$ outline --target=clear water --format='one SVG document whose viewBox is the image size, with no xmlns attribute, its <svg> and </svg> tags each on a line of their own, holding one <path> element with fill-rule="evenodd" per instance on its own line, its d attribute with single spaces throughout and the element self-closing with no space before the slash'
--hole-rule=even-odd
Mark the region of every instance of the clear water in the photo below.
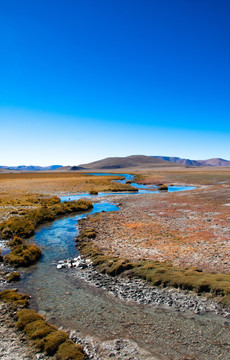
<svg viewBox="0 0 230 360">
<path fill-rule="evenodd" d="M 144 185 L 133 182 L 130 182 L 132 186 L 138 189 L 138 191 L 136 192 L 116 192 L 113 194 L 120 195 L 137 195 L 149 193 L 159 193 L 157 186 L 149 185 Z M 108 193 L 104 192 L 99 192 L 98 195 L 92 195 L 88 193 L 82 193 L 80 194 L 61 197 L 61 200 L 64 201 L 77 200 L 83 197 L 86 198 L 92 199 L 99 196 L 111 196 L 111 192 Z M 115 182 L 119 182 L 120 183 L 125 184 L 127 180 L 131 181 L 134 179 L 134 175 L 128 174 L 124 174 L 118 173 L 120 174 L 104 173 L 87 173 L 88 175 L 99 176 L 115 176 L 113 175 L 124 177 L 124 179 L 120 180 L 115 180 Z M 195 187 L 191 186 L 168 186 L 168 192 L 186 191 L 195 189 Z M 154 191 L 152 190 L 150 189 L 154 189 Z"/>
</svg>

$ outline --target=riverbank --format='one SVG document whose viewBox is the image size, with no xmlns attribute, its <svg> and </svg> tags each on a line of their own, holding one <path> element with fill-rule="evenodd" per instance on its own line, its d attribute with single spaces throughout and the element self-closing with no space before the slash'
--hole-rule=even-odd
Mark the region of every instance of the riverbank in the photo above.
<svg viewBox="0 0 230 360">
<path fill-rule="evenodd" d="M 179 289 L 162 288 L 153 286 L 145 281 L 137 278 L 129 277 L 127 273 L 120 276 L 111 276 L 105 273 L 98 272 L 91 262 L 80 256 L 77 258 L 60 261 L 57 265 L 57 270 L 66 269 L 72 269 L 69 274 L 69 276 L 82 279 L 99 288 L 100 288 L 125 301 L 138 303 L 144 305 L 155 305 L 165 307 L 166 310 L 170 308 L 176 311 L 184 312 L 189 311 L 198 314 L 214 313 L 223 317 L 230 327 L 230 306 L 223 306 L 222 304 L 215 301 L 188 291 L 183 291 Z"/>
</svg>

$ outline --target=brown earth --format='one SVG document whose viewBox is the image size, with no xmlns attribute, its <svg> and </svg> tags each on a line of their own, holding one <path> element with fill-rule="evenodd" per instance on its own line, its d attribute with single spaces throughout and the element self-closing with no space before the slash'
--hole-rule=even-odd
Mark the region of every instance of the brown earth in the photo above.
<svg viewBox="0 0 230 360">
<path fill-rule="evenodd" d="M 97 232 L 96 243 L 100 250 L 108 254 L 134 259 L 147 259 L 172 262 L 172 264 L 187 267 L 193 267 L 210 272 L 230 272 L 230 184 L 221 184 L 223 185 L 203 186 L 189 192 L 159 193 L 123 197 L 118 199 L 121 208 L 119 212 L 97 214 L 86 219 L 86 227 L 94 228 Z"/>
</svg>

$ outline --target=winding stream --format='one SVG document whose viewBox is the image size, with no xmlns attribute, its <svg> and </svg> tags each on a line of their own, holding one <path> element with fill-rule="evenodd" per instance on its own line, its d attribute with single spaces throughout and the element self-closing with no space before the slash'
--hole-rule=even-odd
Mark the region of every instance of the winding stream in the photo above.
<svg viewBox="0 0 230 360">
<path fill-rule="evenodd" d="M 132 339 L 141 348 L 149 352 L 153 356 L 147 357 L 138 354 L 137 359 L 179 359 L 182 354 L 195 354 L 196 359 L 209 360 L 216 359 L 229 360 L 225 347 L 217 347 L 213 341 L 214 337 L 217 342 L 223 341 L 223 334 L 226 324 L 216 316 L 200 316 L 193 313 L 181 313 L 171 309 L 166 309 L 160 306 L 145 306 L 120 300 L 109 293 L 88 283 L 82 279 L 72 276 L 78 269 L 57 270 L 56 265 L 59 260 L 75 257 L 78 253 L 75 247 L 74 238 L 78 233 L 77 224 L 78 220 L 92 214 L 104 211 L 116 211 L 120 210 L 115 204 L 107 202 L 97 202 L 91 211 L 82 214 L 66 216 L 58 219 L 51 223 L 40 226 L 32 239 L 42 248 L 43 255 L 40 262 L 28 270 L 22 269 L 23 278 L 19 284 L 19 289 L 32 295 L 31 304 L 50 321 L 59 326 L 79 331 L 82 336 L 92 336 L 102 341 L 114 339 Z M 89 193 L 63 197 L 62 201 L 88 197 L 93 198 Z M 131 196 L 153 191 L 149 190 L 144 184 L 137 193 L 127 193 Z M 194 189 L 190 187 L 174 187 L 169 187 L 169 191 L 178 191 Z M 125 178 L 122 182 L 133 179 L 132 175 L 122 174 Z M 108 196 L 112 193 L 100 193 L 99 196 Z M 130 185 L 141 187 L 137 184 L 133 183 Z M 135 359 L 135 357 L 127 357 L 127 359 Z M 199 342 L 199 349 L 196 343 Z M 119 359 L 126 359 L 125 356 Z M 122 193 L 118 195 L 126 195 Z"/>
</svg>

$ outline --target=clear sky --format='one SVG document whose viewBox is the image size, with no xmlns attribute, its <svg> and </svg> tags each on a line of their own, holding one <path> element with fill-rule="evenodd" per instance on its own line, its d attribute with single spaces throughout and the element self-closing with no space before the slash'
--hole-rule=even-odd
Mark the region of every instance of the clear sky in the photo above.
<svg viewBox="0 0 230 360">
<path fill-rule="evenodd" d="M 111 156 L 124 156 L 137 154 L 150 155 L 167 155 L 198 159 L 220 157 L 230 160 L 230 0 L 54 0 L 12 0 L 0 2 L 0 165 L 34 164 L 38 165 L 67 164 L 75 165 Z"/>
</svg>

